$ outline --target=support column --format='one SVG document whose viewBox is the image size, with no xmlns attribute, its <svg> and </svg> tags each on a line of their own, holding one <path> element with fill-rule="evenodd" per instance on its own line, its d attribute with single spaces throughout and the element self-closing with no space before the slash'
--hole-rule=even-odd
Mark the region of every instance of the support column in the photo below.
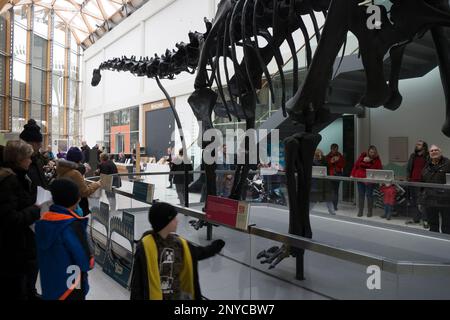
<svg viewBox="0 0 450 320">
<path fill-rule="evenodd" d="M 31 65 L 33 46 L 34 46 L 33 31 L 33 13 L 34 5 L 32 4 L 28 7 L 27 16 L 27 38 L 26 67 L 26 72 L 25 95 L 25 110 L 24 112 L 25 124 L 31 116 L 31 103 L 32 83 L 33 79 L 32 78 L 32 65 Z"/>
<path fill-rule="evenodd" d="M 49 14 L 48 27 L 47 56 L 47 60 L 45 69 L 46 71 L 46 82 L 47 86 L 46 90 L 45 109 L 45 119 L 47 127 L 45 138 L 45 142 L 44 146 L 53 145 L 52 142 L 51 127 L 52 129 L 52 84 L 53 54 L 53 40 L 54 14 L 54 10 L 52 9 Z"/>
<path fill-rule="evenodd" d="M 5 14 L 6 20 L 6 28 L 5 32 L 6 36 L 6 46 L 5 50 L 7 54 L 5 57 L 5 87 L 4 110 L 4 115 L 0 120 L 3 121 L 3 128 L 7 131 L 12 131 L 12 98 L 11 100 L 12 92 L 12 87 L 13 63 L 12 59 L 13 51 L 13 41 L 14 19 L 14 15 L 11 8 L 8 13 L 9 14 Z"/>
</svg>

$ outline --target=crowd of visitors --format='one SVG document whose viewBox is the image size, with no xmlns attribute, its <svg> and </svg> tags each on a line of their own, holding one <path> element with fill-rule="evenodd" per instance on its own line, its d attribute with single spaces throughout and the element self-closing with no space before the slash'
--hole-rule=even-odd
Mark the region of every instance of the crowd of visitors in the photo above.
<svg viewBox="0 0 450 320">
<path fill-rule="evenodd" d="M 86 182 L 85 175 L 91 169 L 92 155 L 87 144 L 83 141 L 81 148 L 71 146 L 62 157 L 61 151 L 55 156 L 50 145 L 42 150 L 43 137 L 40 128 L 34 120 L 30 119 L 20 135 L 20 140 L 12 140 L 0 147 L 0 249 L 10 262 L 0 264 L 1 297 L 7 299 L 85 299 L 88 289 L 87 272 L 93 268 L 93 259 L 87 240 L 86 227 L 90 212 L 88 198 L 101 187 L 101 182 Z M 205 248 L 197 247 L 172 234 L 176 229 L 176 211 L 169 203 L 151 206 L 149 218 L 154 230 L 144 235 L 138 247 L 132 282 L 132 298 L 178 299 L 183 297 L 193 299 L 200 297 L 197 268 L 197 261 L 218 253 L 224 245 L 223 241 L 217 241 Z M 443 188 L 434 188 L 411 186 L 408 190 L 408 204 L 412 209 L 412 219 L 408 224 L 422 223 L 432 231 L 450 234 L 450 190 Z M 450 173 L 450 160 L 443 156 L 441 148 L 435 144 L 429 147 L 425 141 L 418 140 L 407 164 L 407 181 L 440 184 L 446 184 L 446 174 Z M 180 277 L 178 285 L 163 288 L 147 285 L 148 271 L 154 269 L 153 260 L 159 253 L 159 247 L 173 248 L 176 260 L 170 261 Z M 340 181 L 314 178 L 312 182 L 310 200 L 312 209 L 318 202 L 325 202 L 329 213 L 334 215 L 338 208 Z M 169 181 L 175 185 L 180 204 L 185 204 L 185 178 L 188 184 L 192 181 L 192 174 L 174 174 L 193 170 L 192 165 L 183 161 L 183 148 L 174 157 L 170 148 L 167 156 L 172 174 Z M 345 176 L 346 161 L 337 144 L 332 144 L 327 156 L 319 149 L 315 151 L 313 162 L 315 166 L 326 167 L 328 176 Z M 359 155 L 352 168 L 350 176 L 359 179 L 366 179 L 368 169 L 383 169 L 382 163 L 376 147 L 372 145 Z M 367 217 L 373 216 L 374 200 L 374 188 L 378 187 L 376 183 L 358 180 L 357 184 L 358 198 L 358 217 L 363 216 L 367 198 Z M 395 210 L 397 189 L 395 184 L 385 183 L 378 188 L 383 195 L 384 214 L 380 217 L 390 220 Z M 117 173 L 117 167 L 108 154 L 102 152 L 95 146 L 96 175 Z M 218 192 L 224 197 L 229 193 L 233 177 L 225 173 L 218 175 Z M 41 204 L 37 201 L 40 188 L 50 190 L 53 202 L 47 212 L 41 212 Z M 67 286 L 67 268 L 74 265 L 79 266 L 79 276 L 72 286 Z M 222 165 L 217 169 L 230 170 L 226 146 L 222 146 Z M 42 292 L 42 296 L 37 295 L 36 284 L 39 270 Z M 120 187 L 120 177 L 113 178 L 114 187 Z M 177 264 L 188 251 L 190 259 Z M 184 282 L 194 283 L 193 287 L 181 287 Z M 160 273 L 161 280 L 166 276 Z"/>
<path fill-rule="evenodd" d="M 32 118 L 24 127 L 19 140 L 8 141 L 5 146 L 0 146 L 0 249 L 8 259 L 8 263 L 2 263 L 0 267 L 0 279 L 2 283 L 1 298 L 8 300 L 12 299 L 25 300 L 53 299 L 64 300 L 84 300 L 89 290 L 88 273 L 94 266 L 94 258 L 90 247 L 86 230 L 90 212 L 88 198 L 101 186 L 101 182 L 87 182 L 84 178 L 92 162 L 89 146 L 83 141 L 81 148 L 71 146 L 63 156 L 61 150 L 55 158 L 50 145 L 42 151 L 43 137 L 39 127 Z M 159 203 L 152 206 L 149 215 L 149 220 L 154 230 L 144 234 L 135 257 L 131 295 L 131 299 L 201 299 L 201 295 L 197 267 L 197 261 L 213 256 L 221 250 L 225 243 L 221 240 L 216 240 L 208 247 L 198 247 L 173 234 L 176 230 L 176 209 L 168 203 Z M 175 279 L 170 285 L 164 282 L 167 276 L 162 269 L 160 273 L 160 286 L 148 285 L 148 271 L 157 268 L 157 262 L 160 247 L 164 247 L 166 253 L 171 247 L 173 255 L 166 256 L 165 264 L 172 264 L 171 276 Z M 99 161 L 95 174 L 116 174 L 118 169 L 107 153 L 96 152 Z M 49 209 L 42 213 L 42 203 L 38 202 L 38 188 L 50 190 L 52 201 Z M 184 175 L 174 175 L 173 181 L 182 204 L 184 204 Z M 187 166 L 180 161 L 184 157 L 181 149 L 173 165 L 173 171 L 192 170 L 192 166 Z M 120 187 L 120 178 L 116 176 L 112 179 L 114 187 Z M 37 294 L 36 285 L 40 273 L 41 296 Z M 46 175 L 47 168 L 54 168 L 53 178 Z M 155 265 L 153 259 L 146 259 L 146 253 L 155 258 Z M 192 175 L 188 175 L 188 180 L 192 181 Z M 73 281 L 69 279 L 74 274 Z"/>
</svg>

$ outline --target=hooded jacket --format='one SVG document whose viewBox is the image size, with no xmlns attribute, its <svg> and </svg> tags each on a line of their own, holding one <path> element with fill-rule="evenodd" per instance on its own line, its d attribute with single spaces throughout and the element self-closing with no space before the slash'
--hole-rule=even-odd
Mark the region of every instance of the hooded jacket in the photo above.
<svg viewBox="0 0 450 320">
<path fill-rule="evenodd" d="M 86 231 L 88 219 L 79 216 L 74 212 L 63 207 L 55 205 L 52 205 L 49 212 L 46 212 L 36 224 L 35 229 L 39 268 L 43 299 L 50 300 L 64 300 L 73 298 L 76 296 L 84 296 L 88 293 L 89 289 L 87 272 L 94 267 L 94 259 L 89 248 Z"/>
<path fill-rule="evenodd" d="M 369 169 L 382 169 L 382 164 L 380 159 L 379 156 L 376 157 L 369 162 L 365 162 L 363 161 L 366 156 L 368 156 L 366 152 L 363 152 L 355 163 L 351 173 L 351 176 L 357 178 L 366 178 L 366 170 Z"/>
<path fill-rule="evenodd" d="M 72 180 L 78 186 L 80 193 L 81 200 L 79 204 L 83 211 L 84 217 L 91 213 L 89 206 L 88 200 L 87 198 L 100 188 L 100 185 L 92 183 L 88 184 L 84 181 L 83 174 L 85 167 L 77 163 L 63 159 L 59 159 L 56 170 L 57 176 L 58 179 L 63 178 L 68 178 Z"/>
<path fill-rule="evenodd" d="M 34 235 L 30 227 L 34 222 L 40 218 L 40 209 L 34 205 L 35 201 L 31 191 L 31 183 L 24 170 L 13 170 L 9 168 L 0 168 L 0 251 L 3 258 L 0 264 L 0 273 L 8 273 L 12 274 L 25 272 L 25 266 L 27 262 L 36 258 L 36 252 Z"/>
<path fill-rule="evenodd" d="M 59 159 L 56 170 L 58 179 L 63 178 L 67 178 L 71 179 L 74 183 L 78 185 L 81 197 L 88 197 L 96 191 L 101 186 L 96 184 L 91 184 L 87 185 L 82 175 L 79 170 L 76 169 L 80 166 L 77 163 L 63 159 Z"/>
<path fill-rule="evenodd" d="M 134 258 L 132 279 L 131 282 L 131 300 L 161 300 L 162 296 L 159 286 L 159 272 L 157 262 L 157 248 L 153 239 L 153 231 L 149 231 L 144 234 L 137 246 Z M 201 300 L 202 297 L 200 287 L 198 272 L 198 261 L 211 257 L 220 251 L 221 247 L 217 247 L 214 243 L 205 247 L 197 246 L 179 237 L 178 237 L 183 244 L 183 258 L 185 266 L 180 274 L 182 285 L 192 295 L 194 300 Z"/>
</svg>

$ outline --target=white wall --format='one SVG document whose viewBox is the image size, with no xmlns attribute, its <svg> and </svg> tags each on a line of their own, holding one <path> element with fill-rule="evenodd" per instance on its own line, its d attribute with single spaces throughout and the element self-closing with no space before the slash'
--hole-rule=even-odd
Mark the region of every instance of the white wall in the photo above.
<svg viewBox="0 0 450 320">
<path fill-rule="evenodd" d="M 199 131 L 199 127 L 196 119 L 187 101 L 190 95 L 184 95 L 176 98 L 176 109 L 179 116 L 185 139 L 186 145 L 188 149 L 188 156 L 194 155 L 196 159 L 201 155 L 198 147 L 196 143 L 194 143 L 198 136 Z M 181 147 L 182 147 L 178 128 L 175 125 L 175 135 L 174 137 L 176 154 Z"/>
<path fill-rule="evenodd" d="M 370 110 L 370 143 L 377 147 L 382 159 L 383 164 L 389 163 L 389 147 L 388 143 L 389 137 L 399 137 L 404 136 L 408 137 L 409 151 L 414 151 L 415 142 L 419 139 L 425 140 L 429 145 L 436 144 L 441 147 L 445 156 L 450 157 L 450 140 L 440 131 L 445 119 L 445 101 L 438 68 L 437 68 L 422 78 L 405 80 L 400 82 L 400 91 L 403 96 L 403 102 L 400 108 L 395 111 L 391 111 L 381 108 Z"/>
<path fill-rule="evenodd" d="M 103 141 L 104 139 L 104 126 L 103 115 L 98 115 L 100 116 L 95 116 L 90 118 L 86 118 L 84 119 L 85 123 L 84 130 L 85 130 L 84 135 L 86 141 L 89 146 L 94 146 L 97 142 L 98 141 Z"/>
<path fill-rule="evenodd" d="M 329 153 L 331 144 L 338 143 L 340 152 L 342 152 L 343 148 L 343 119 L 339 118 L 326 128 L 320 132 L 321 136 L 322 136 L 322 140 L 318 146 L 318 149 L 321 149 L 325 155 Z"/>
</svg>

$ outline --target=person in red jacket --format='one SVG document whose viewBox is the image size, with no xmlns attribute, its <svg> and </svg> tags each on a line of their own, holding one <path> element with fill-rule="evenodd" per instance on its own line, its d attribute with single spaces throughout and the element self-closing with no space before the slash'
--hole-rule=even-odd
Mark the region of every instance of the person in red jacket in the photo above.
<svg viewBox="0 0 450 320">
<path fill-rule="evenodd" d="M 333 143 L 330 148 L 331 150 L 326 157 L 328 169 L 329 176 L 342 176 L 344 175 L 343 171 L 346 163 L 343 155 L 338 151 L 339 147 L 337 143 Z M 339 192 L 340 180 L 331 181 L 333 196 L 332 200 L 335 212 L 339 208 L 337 207 L 339 196 Z"/>
<path fill-rule="evenodd" d="M 351 177 L 360 178 L 366 178 L 366 169 L 382 169 L 382 164 L 375 146 L 370 145 L 367 152 L 363 152 L 355 163 L 351 173 Z M 367 196 L 368 212 L 366 217 L 371 217 L 373 209 L 373 193 L 374 183 L 357 182 L 358 188 L 358 217 L 361 217 L 363 215 L 365 196 Z"/>
<path fill-rule="evenodd" d="M 384 209 L 385 213 L 384 214 L 381 218 L 385 218 L 390 221 L 393 207 L 395 204 L 397 191 L 396 186 L 388 183 L 384 184 L 380 187 L 380 191 L 384 194 L 383 199 L 384 205 Z"/>
</svg>

